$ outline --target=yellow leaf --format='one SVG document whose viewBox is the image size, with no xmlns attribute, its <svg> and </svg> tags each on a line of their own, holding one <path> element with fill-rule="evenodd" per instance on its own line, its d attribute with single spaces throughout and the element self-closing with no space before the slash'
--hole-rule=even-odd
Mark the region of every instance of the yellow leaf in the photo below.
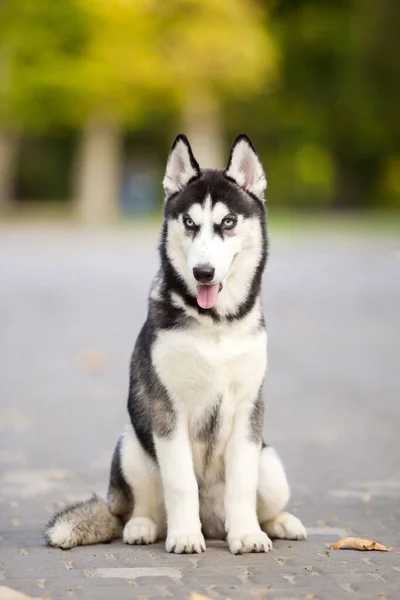
<svg viewBox="0 0 400 600">
<path fill-rule="evenodd" d="M 347 548 L 360 550 L 365 551 L 369 551 L 374 550 L 387 552 L 392 550 L 392 548 L 388 548 L 382 544 L 378 542 L 371 540 L 361 538 L 351 537 L 345 537 L 337 542 L 333 543 L 329 546 L 331 550 L 332 549 L 337 550 Z"/>
</svg>

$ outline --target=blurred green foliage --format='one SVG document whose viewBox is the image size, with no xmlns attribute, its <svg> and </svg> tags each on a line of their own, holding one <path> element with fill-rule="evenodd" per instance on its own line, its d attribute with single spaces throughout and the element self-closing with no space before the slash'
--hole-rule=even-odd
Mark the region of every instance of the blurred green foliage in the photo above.
<svg viewBox="0 0 400 600">
<path fill-rule="evenodd" d="M 249 102 L 231 105 L 229 122 L 249 130 L 260 148 L 269 174 L 271 195 L 279 202 L 288 205 L 361 208 L 365 207 L 400 208 L 400 3 L 396 0 L 284 0 L 276 0 L 268 19 L 280 51 L 279 79 L 274 87 L 268 86 Z"/>
<path fill-rule="evenodd" d="M 0 11 L 0 127 L 23 132 L 17 188 L 20 197 L 69 197 L 74 144 L 81 129 L 93 114 L 108 115 L 123 125 L 129 144 L 139 150 L 152 148 L 160 164 L 176 131 L 179 114 L 187 104 L 218 106 L 227 143 L 241 130 L 250 134 L 266 167 L 269 183 L 268 197 L 275 207 L 400 208 L 400 3 L 396 0 L 286 0 L 243 2 L 239 0 L 112 0 L 1 0 Z"/>
</svg>

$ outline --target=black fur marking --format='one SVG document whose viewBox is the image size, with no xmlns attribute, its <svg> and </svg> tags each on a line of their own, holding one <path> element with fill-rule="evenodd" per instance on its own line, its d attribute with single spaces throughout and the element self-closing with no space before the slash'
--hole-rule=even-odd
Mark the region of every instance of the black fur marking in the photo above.
<svg viewBox="0 0 400 600">
<path fill-rule="evenodd" d="M 261 386 L 255 402 L 253 406 L 252 410 L 250 414 L 249 425 L 250 426 L 249 437 L 250 441 L 258 444 L 262 441 L 262 437 L 264 416 L 264 407 L 263 390 L 263 386 Z"/>
<path fill-rule="evenodd" d="M 166 390 L 162 385 L 162 389 L 153 402 L 152 406 L 153 414 L 153 424 L 154 432 L 157 437 L 170 437 L 174 431 L 176 423 L 176 416 L 174 408 Z"/>
<path fill-rule="evenodd" d="M 219 396 L 216 404 L 212 407 L 211 411 L 207 411 L 202 422 L 200 424 L 197 431 L 197 437 L 199 440 L 207 445 L 204 463 L 204 468 L 207 469 L 207 467 L 211 461 L 217 441 L 221 420 L 221 416 L 222 396 Z"/>
<path fill-rule="evenodd" d="M 156 337 L 156 332 L 161 329 L 185 326 L 187 319 L 182 310 L 173 306 L 169 298 L 163 300 L 161 295 L 160 300 L 149 300 L 149 310 L 148 317 L 137 339 L 131 361 L 130 374 L 130 383 L 128 401 L 128 410 L 133 428 L 140 443 L 145 451 L 156 461 L 156 455 L 154 441 L 154 434 L 160 437 L 168 437 L 174 431 L 176 415 L 167 391 L 158 376 L 152 363 L 151 354 L 151 349 Z"/>
<path fill-rule="evenodd" d="M 129 485 L 124 476 L 121 463 L 121 450 L 122 438 L 120 438 L 115 448 L 111 464 L 109 485 L 107 499 L 108 504 L 111 512 L 116 515 L 126 520 L 130 517 L 132 513 L 134 500 L 131 486 Z"/>
<path fill-rule="evenodd" d="M 222 401 L 222 397 L 219 397 L 217 403 L 212 407 L 211 411 L 207 411 L 201 423 L 198 428 L 197 433 L 197 437 L 200 441 L 209 443 L 214 441 L 218 434 L 218 430 L 220 425 L 220 414 Z"/>
<path fill-rule="evenodd" d="M 224 237 L 224 235 L 223 230 L 220 224 L 214 224 L 213 227 L 214 234 L 219 236 L 222 240 Z"/>
</svg>

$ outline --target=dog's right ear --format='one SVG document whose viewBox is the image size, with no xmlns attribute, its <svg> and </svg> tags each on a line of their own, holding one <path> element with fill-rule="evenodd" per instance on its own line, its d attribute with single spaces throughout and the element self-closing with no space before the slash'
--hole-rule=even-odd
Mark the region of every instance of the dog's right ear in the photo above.
<svg viewBox="0 0 400 600">
<path fill-rule="evenodd" d="M 167 198 L 172 195 L 180 191 L 194 178 L 200 176 L 200 168 L 194 156 L 188 140 L 185 135 L 179 133 L 174 142 L 168 158 L 165 175 L 163 181 L 163 185 Z"/>
</svg>

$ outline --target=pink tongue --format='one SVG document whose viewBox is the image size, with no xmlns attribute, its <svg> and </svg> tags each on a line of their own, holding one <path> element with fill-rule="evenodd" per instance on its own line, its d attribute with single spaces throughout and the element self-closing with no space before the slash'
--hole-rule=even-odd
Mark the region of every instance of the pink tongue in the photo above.
<svg viewBox="0 0 400 600">
<path fill-rule="evenodd" d="M 215 305 L 217 298 L 219 290 L 219 283 L 214 285 L 197 285 L 197 302 L 200 307 L 204 309 L 210 309 Z"/>
</svg>

